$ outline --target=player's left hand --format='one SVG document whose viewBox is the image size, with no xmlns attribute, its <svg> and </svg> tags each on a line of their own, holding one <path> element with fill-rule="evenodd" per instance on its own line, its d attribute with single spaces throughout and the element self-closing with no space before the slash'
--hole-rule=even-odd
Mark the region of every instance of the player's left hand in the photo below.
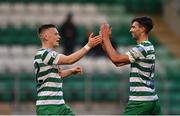
<svg viewBox="0 0 180 116">
<path fill-rule="evenodd" d="M 90 48 L 92 48 L 101 43 L 102 41 L 102 37 L 100 35 L 94 36 L 93 37 L 93 33 L 91 33 L 89 37 L 88 43 L 87 43 Z"/>
<path fill-rule="evenodd" d="M 82 67 L 78 66 L 74 67 L 70 70 L 72 70 L 72 74 L 82 74 Z"/>
</svg>

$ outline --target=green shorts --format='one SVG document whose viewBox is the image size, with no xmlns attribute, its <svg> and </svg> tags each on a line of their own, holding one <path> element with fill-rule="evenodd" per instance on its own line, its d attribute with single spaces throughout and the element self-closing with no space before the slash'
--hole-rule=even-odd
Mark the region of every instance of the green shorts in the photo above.
<svg viewBox="0 0 180 116">
<path fill-rule="evenodd" d="M 39 115 L 76 115 L 71 111 L 70 107 L 65 104 L 61 104 L 63 105 L 48 105 L 40 106 L 36 106 L 36 114 Z"/>
<path fill-rule="evenodd" d="M 129 101 L 127 107 L 125 108 L 124 115 L 160 115 L 162 114 L 160 105 L 159 100 L 155 100 L 157 101 Z"/>
</svg>

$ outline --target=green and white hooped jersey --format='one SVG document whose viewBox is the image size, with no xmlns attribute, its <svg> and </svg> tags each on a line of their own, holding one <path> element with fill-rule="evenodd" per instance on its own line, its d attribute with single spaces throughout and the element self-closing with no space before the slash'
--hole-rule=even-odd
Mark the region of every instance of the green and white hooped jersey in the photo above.
<svg viewBox="0 0 180 116">
<path fill-rule="evenodd" d="M 62 88 L 63 85 L 62 80 L 58 73 L 58 65 L 57 65 L 60 55 L 56 52 L 51 49 L 40 49 L 36 54 L 34 58 L 34 65 L 36 77 L 37 89 L 37 99 L 36 104 L 37 106 L 46 105 L 54 105 L 65 104 L 63 97 L 63 93 Z"/>
<path fill-rule="evenodd" d="M 136 45 L 136 46 L 126 53 L 129 57 L 129 59 L 131 63 L 131 69 L 129 81 L 130 81 L 130 91 L 129 100 L 132 101 L 153 101 L 158 99 L 158 97 L 155 91 L 154 78 L 155 60 L 155 53 L 154 46 L 149 41 L 145 41 L 140 44 Z"/>
</svg>

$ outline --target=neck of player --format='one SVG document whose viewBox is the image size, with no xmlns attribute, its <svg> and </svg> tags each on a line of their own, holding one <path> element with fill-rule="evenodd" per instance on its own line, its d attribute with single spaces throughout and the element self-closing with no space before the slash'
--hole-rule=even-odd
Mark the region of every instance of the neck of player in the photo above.
<svg viewBox="0 0 180 116">
<path fill-rule="evenodd" d="M 148 41 L 148 35 L 146 34 L 142 34 L 137 40 L 137 44 L 141 44 L 143 41 Z"/>
</svg>

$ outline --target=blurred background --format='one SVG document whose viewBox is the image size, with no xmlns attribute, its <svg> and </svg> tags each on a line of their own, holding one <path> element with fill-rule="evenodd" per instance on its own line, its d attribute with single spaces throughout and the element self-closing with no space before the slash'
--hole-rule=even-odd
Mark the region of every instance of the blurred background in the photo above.
<svg viewBox="0 0 180 116">
<path fill-rule="evenodd" d="M 56 50 L 67 55 L 80 48 L 86 44 L 89 33 L 93 31 L 96 34 L 98 34 L 100 24 L 107 21 L 112 27 L 112 41 L 114 46 L 119 52 L 124 53 L 126 52 L 135 45 L 135 41 L 131 37 L 129 31 L 132 19 L 137 16 L 146 15 L 151 16 L 154 21 L 155 26 L 149 37 L 150 41 L 154 44 L 156 51 L 156 67 L 155 72 L 156 88 L 162 107 L 163 114 L 169 115 L 180 114 L 180 76 L 180 29 L 180 0 L 94 0 L 13 0 L 0 0 L 0 115 L 31 115 L 35 114 L 36 85 L 35 78 L 33 71 L 33 57 L 38 49 L 40 48 L 40 42 L 37 35 L 37 29 L 40 24 L 52 23 L 57 26 L 61 36 L 60 47 Z M 122 114 L 125 107 L 126 107 L 128 98 L 128 84 L 130 65 L 127 66 L 116 68 L 107 57 L 100 46 L 92 49 L 89 54 L 75 64 L 70 66 L 66 65 L 62 67 L 65 69 L 77 65 L 83 66 L 84 71 L 83 75 L 70 76 L 64 80 L 64 98 L 67 104 L 71 106 L 72 110 L 78 115 L 85 114 L 104 115 Z"/>
</svg>

